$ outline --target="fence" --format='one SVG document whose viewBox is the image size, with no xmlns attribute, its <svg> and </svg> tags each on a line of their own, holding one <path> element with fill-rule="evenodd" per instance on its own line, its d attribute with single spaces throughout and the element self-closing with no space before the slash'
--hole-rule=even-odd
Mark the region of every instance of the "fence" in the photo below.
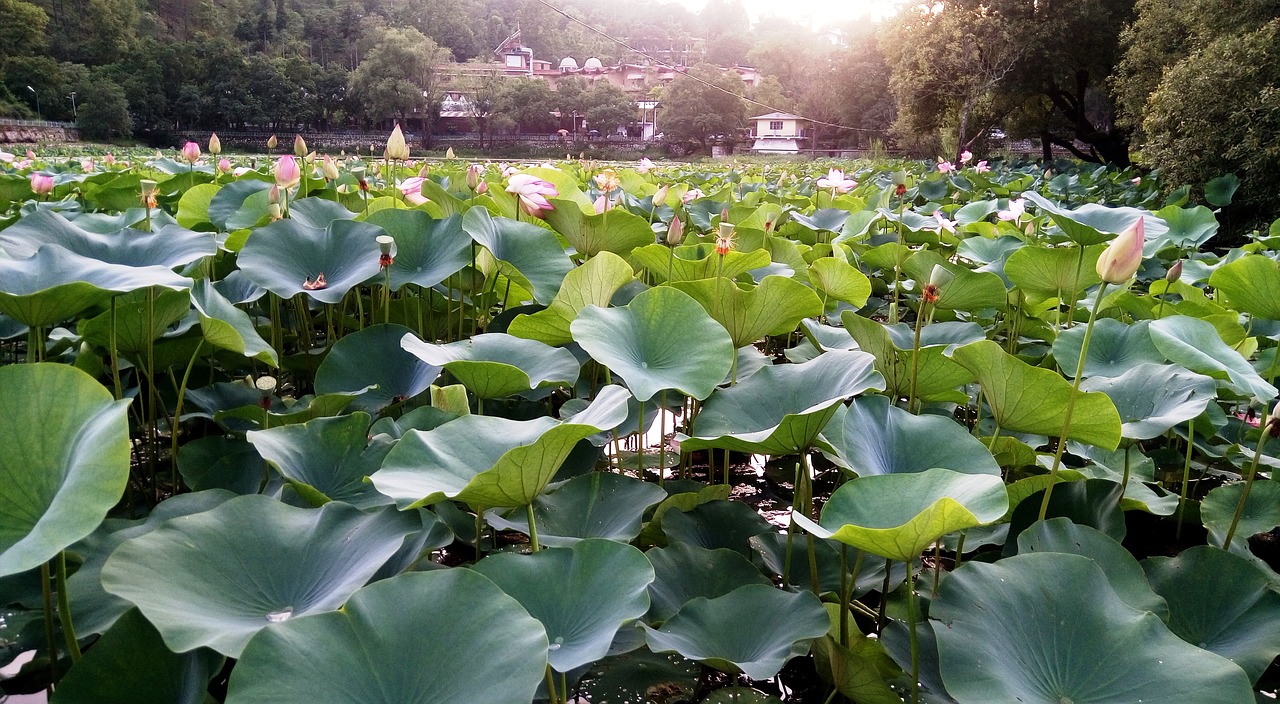
<svg viewBox="0 0 1280 704">
<path fill-rule="evenodd" d="M 45 121 L 33 120 L 22 120 L 7 118 L 0 118 L 0 126 L 7 127 L 59 128 L 62 129 L 72 129 L 77 128 L 77 124 L 73 122 Z"/>
</svg>

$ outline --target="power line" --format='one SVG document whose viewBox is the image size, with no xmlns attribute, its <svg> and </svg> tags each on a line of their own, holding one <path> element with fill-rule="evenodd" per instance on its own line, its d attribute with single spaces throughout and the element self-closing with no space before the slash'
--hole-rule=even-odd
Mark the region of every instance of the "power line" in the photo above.
<svg viewBox="0 0 1280 704">
<path fill-rule="evenodd" d="M 654 63 L 660 67 L 678 71 L 680 67 L 676 67 L 632 46 L 621 40 L 569 14 L 545 0 L 535 0 L 540 4 L 567 19 L 608 40 Z M 753 99 L 740 95 L 690 73 L 682 70 L 682 75 L 711 88 L 733 96 L 772 112 L 788 112 Z M 802 119 L 817 124 L 843 130 L 865 132 L 879 134 L 880 131 L 863 128 L 853 127 L 807 117 L 800 115 L 796 115 Z"/>
</svg>

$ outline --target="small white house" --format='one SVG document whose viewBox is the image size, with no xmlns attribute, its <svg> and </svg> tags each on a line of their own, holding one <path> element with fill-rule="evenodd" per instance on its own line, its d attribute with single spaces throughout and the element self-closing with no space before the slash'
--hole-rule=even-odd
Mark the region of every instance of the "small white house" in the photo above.
<svg viewBox="0 0 1280 704">
<path fill-rule="evenodd" d="M 798 153 L 809 138 L 811 121 L 799 116 L 783 112 L 774 112 L 768 114 L 752 117 L 754 141 L 752 151 L 766 153 Z"/>
</svg>

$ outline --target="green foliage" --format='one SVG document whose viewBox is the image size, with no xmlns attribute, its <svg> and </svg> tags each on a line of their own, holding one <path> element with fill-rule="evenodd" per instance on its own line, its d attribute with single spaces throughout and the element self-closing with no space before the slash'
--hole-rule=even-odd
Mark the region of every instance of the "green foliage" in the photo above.
<svg viewBox="0 0 1280 704">
<path fill-rule="evenodd" d="M 666 108 L 664 130 L 668 135 L 677 139 L 695 141 L 704 145 L 715 135 L 735 135 L 738 129 L 744 126 L 747 115 L 746 106 L 740 98 L 742 89 L 741 82 L 709 65 L 700 65 L 690 69 L 690 75 L 724 89 L 727 93 L 687 76 L 679 77 L 664 89 L 663 102 Z"/>
</svg>

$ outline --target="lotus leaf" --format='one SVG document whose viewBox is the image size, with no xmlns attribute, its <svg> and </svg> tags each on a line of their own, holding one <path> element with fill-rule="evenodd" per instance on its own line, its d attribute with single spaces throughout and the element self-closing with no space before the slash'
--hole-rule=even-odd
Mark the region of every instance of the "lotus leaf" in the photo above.
<svg viewBox="0 0 1280 704">
<path fill-rule="evenodd" d="M 1151 324 L 1150 331 L 1154 344 L 1167 359 L 1192 371 L 1219 378 L 1227 378 L 1240 393 L 1263 399 L 1273 399 L 1278 393 L 1275 387 L 1263 380 L 1239 352 L 1225 344 L 1212 324 L 1200 319 L 1179 315 L 1160 319 Z"/>
<path fill-rule="evenodd" d="M 854 399 L 849 405 L 840 427 L 834 433 L 830 428 L 824 433 L 835 449 L 840 463 L 861 476 L 916 472 L 941 467 L 963 473 L 1000 475 L 1000 468 L 988 448 L 951 419 L 933 415 L 915 415 L 889 403 L 888 397 L 875 395 Z"/>
<path fill-rule="evenodd" d="M 774 528 L 758 513 L 742 503 L 725 500 L 714 500 L 699 504 L 689 509 L 672 512 L 668 511 L 663 515 L 662 530 L 669 544 L 681 543 L 709 549 L 728 548 L 748 557 L 754 554 L 750 541 L 752 537 L 772 532 Z"/>
<path fill-rule="evenodd" d="M 394 260 L 389 270 L 392 291 L 398 291 L 408 283 L 425 288 L 437 286 L 471 262 L 473 240 L 463 231 L 461 217 L 456 215 L 438 221 L 419 210 L 385 209 L 372 214 L 365 222 L 383 228 L 395 241 Z"/>
<path fill-rule="evenodd" d="M 390 503 L 389 499 L 377 492 L 365 479 L 380 467 L 392 444 L 388 439 L 369 441 L 368 430 L 372 419 L 367 413 L 359 412 L 350 415 L 319 418 L 303 423 L 249 432 L 246 437 L 263 459 L 273 465 L 305 500 L 314 505 L 322 505 L 330 501 L 341 501 L 363 508 Z"/>
<path fill-rule="evenodd" d="M 1201 415 L 1216 396 L 1216 383 L 1209 377 L 1190 372 L 1175 365 L 1139 364 L 1117 377 L 1094 377 L 1085 380 L 1080 387 L 1083 391 L 1105 393 L 1115 405 L 1122 421 L 1122 434 L 1125 439 L 1145 440 L 1157 437 L 1176 425 L 1193 419 Z"/>
<path fill-rule="evenodd" d="M 601 538 L 626 542 L 640 534 L 642 517 L 650 508 L 667 497 L 659 486 L 623 475 L 597 472 L 591 472 L 573 478 L 536 498 L 533 504 L 535 523 L 541 545 L 553 547 L 569 546 L 585 538 Z M 528 519 L 524 511 L 518 511 L 508 518 L 489 516 L 489 523 L 503 529 L 514 529 L 529 534 Z"/>
<path fill-rule="evenodd" d="M 582 309 L 589 305 L 607 307 L 615 293 L 624 286 L 634 280 L 634 274 L 630 265 L 618 255 L 606 251 L 592 257 L 568 273 L 555 297 L 546 309 L 532 314 L 519 314 L 510 322 L 507 332 L 515 336 L 539 341 L 551 345 L 562 345 L 573 341 L 570 325 Z"/>
<path fill-rule="evenodd" d="M 646 552 L 657 577 L 649 587 L 651 604 L 648 614 L 650 621 L 660 623 L 675 615 L 687 602 L 699 597 L 714 599 L 747 584 L 771 585 L 770 581 L 742 555 L 734 550 L 723 548 L 711 549 L 684 543 L 674 543 L 665 548 L 653 548 Z"/>
<path fill-rule="evenodd" d="M 12 258 L 23 259 L 34 256 L 42 246 L 57 245 L 80 256 L 110 264 L 143 267 L 157 266 L 170 269 L 188 264 L 215 253 L 216 248 L 212 234 L 193 232 L 177 225 L 167 225 L 150 232 L 125 229 L 106 234 L 87 231 L 57 213 L 39 210 L 0 231 L 0 248 Z"/>
<path fill-rule="evenodd" d="M 857 268 L 842 260 L 834 257 L 825 257 L 814 260 L 807 268 L 809 281 L 822 295 L 824 301 L 829 309 L 834 301 L 844 302 L 856 308 L 860 308 L 865 305 L 872 290 L 870 280 Z"/>
<path fill-rule="evenodd" d="M 239 254 L 238 263 L 241 270 L 254 282 L 285 299 L 302 292 L 320 302 L 332 304 L 339 303 L 348 291 L 379 272 L 379 250 L 376 237 L 385 233 L 380 227 L 351 220 L 335 220 L 323 228 L 310 227 L 295 221 L 283 219 L 254 231 Z M 314 284 L 322 276 L 326 286 L 318 287 Z"/>
<path fill-rule="evenodd" d="M 1085 247 L 1048 247 L 1024 246 L 1011 253 L 1004 265 L 1003 270 L 1007 278 L 1024 292 L 1038 296 L 1058 298 L 1070 302 L 1069 295 L 1082 292 L 1101 281 L 1096 272 L 1096 263 L 1105 248 L 1102 244 Z"/>
<path fill-rule="evenodd" d="M 236 307 L 217 290 L 208 280 L 203 279 L 196 282 L 191 291 L 190 299 L 200 320 L 205 341 L 215 347 L 256 359 L 274 367 L 278 364 L 276 351 L 261 337 L 248 314 Z"/>
<path fill-rule="evenodd" d="M 671 274 L 670 283 L 723 277 L 732 280 L 747 272 L 769 265 L 771 260 L 768 250 L 758 249 L 747 251 L 732 250 L 722 257 L 702 245 L 685 245 L 673 248 L 657 244 L 652 244 L 631 251 L 632 259 L 649 271 L 655 281 L 668 282 L 668 270 Z"/>
<path fill-rule="evenodd" d="M 315 377 L 315 389 L 320 394 L 358 393 L 351 407 L 370 412 L 376 412 L 398 401 L 413 397 L 426 391 L 439 375 L 440 367 L 426 363 L 401 347 L 401 340 L 412 332 L 408 327 L 392 324 L 377 324 L 343 337 L 334 344 L 317 370 Z M 370 364 L 370 359 L 376 359 L 377 364 Z"/>
<path fill-rule="evenodd" d="M 426 343 L 411 332 L 401 338 L 401 348 L 431 366 L 445 369 L 481 399 L 493 399 L 544 387 L 571 386 L 578 380 L 579 363 L 572 353 L 565 349 L 552 347 L 537 341 L 524 339 L 503 333 L 487 333 L 444 345 Z"/>
<path fill-rule="evenodd" d="M 472 207 L 463 217 L 462 225 L 465 232 L 473 239 L 488 250 L 499 263 L 500 271 L 531 292 L 537 302 L 546 305 L 552 301 L 567 274 L 574 267 L 553 232 L 543 227 L 506 218 L 491 216 L 486 209 Z"/>
<path fill-rule="evenodd" d="M 1142 364 L 1161 364 L 1166 360 L 1152 341 L 1150 333 L 1151 321 L 1140 320 L 1128 325 L 1118 320 L 1110 318 L 1100 318 L 1095 321 L 1083 372 L 1085 378 L 1094 376 L 1111 377 L 1119 376 Z M 1053 354 L 1060 367 L 1070 378 L 1077 367 L 1086 326 L 1076 326 L 1058 334 L 1053 343 Z"/>
<path fill-rule="evenodd" d="M 625 256 L 635 248 L 654 243 L 655 235 L 646 220 L 621 209 L 615 209 L 605 213 L 588 215 L 574 203 L 561 199 L 551 199 L 555 209 L 545 213 L 547 223 L 557 232 L 564 236 L 580 255 L 590 257 L 605 251 Z"/>
<path fill-rule="evenodd" d="M 1257 317 L 1272 320 L 1280 320 L 1280 264 L 1269 257 L 1259 254 L 1251 254 L 1227 263 L 1215 269 L 1209 279 L 1209 284 L 1216 289 L 1228 305 Z"/>
<path fill-rule="evenodd" d="M 787 334 L 794 330 L 803 319 L 822 315 L 822 302 L 811 289 L 792 279 L 780 276 L 766 276 L 756 287 L 745 289 L 725 278 L 678 282 L 674 285 L 697 300 L 709 314 L 729 332 L 735 347 L 743 347 L 767 336 Z"/>
</svg>

